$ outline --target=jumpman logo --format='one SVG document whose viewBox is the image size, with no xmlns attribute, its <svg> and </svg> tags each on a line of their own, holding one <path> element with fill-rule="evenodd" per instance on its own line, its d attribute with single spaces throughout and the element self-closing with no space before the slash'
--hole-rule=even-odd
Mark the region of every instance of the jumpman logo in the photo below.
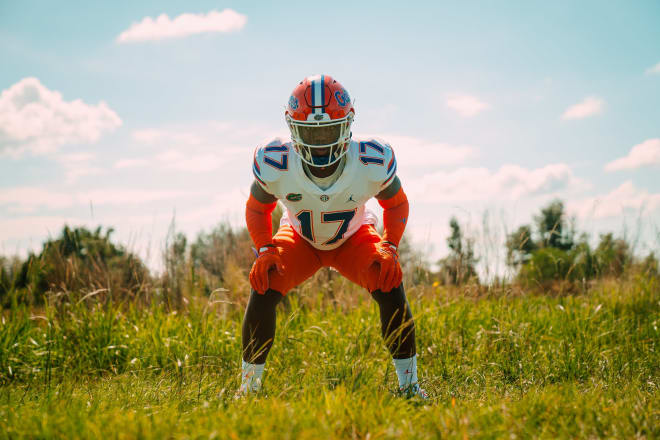
<svg viewBox="0 0 660 440">
<path fill-rule="evenodd" d="M 346 203 L 351 202 L 358 203 L 353 199 L 353 195 L 352 193 Z"/>
</svg>

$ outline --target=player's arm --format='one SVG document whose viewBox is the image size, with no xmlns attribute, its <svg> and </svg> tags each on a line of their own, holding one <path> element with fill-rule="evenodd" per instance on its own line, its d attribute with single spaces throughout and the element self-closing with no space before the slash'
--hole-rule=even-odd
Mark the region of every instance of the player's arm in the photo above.
<svg viewBox="0 0 660 440">
<path fill-rule="evenodd" d="M 276 206 L 277 199 L 271 194 L 266 192 L 255 180 L 251 187 L 249 197 L 246 206 L 246 222 L 248 230 L 257 250 L 261 250 L 263 247 L 272 246 L 272 230 L 271 215 Z"/>
<path fill-rule="evenodd" d="M 272 227 L 271 218 L 277 202 L 277 198 L 267 192 L 255 181 L 251 187 L 250 195 L 246 204 L 246 221 L 248 230 L 258 252 L 258 256 L 250 272 L 250 282 L 255 291 L 263 295 L 269 287 L 268 271 L 274 267 L 280 274 L 284 273 L 284 267 L 278 251 L 273 242 L 272 235 Z"/>
<path fill-rule="evenodd" d="M 384 230 L 383 237 L 383 241 L 392 244 L 396 247 L 398 247 L 407 223 L 409 211 L 409 204 L 406 195 L 403 190 L 398 175 L 393 180 L 391 184 L 375 196 L 379 204 L 384 208 L 383 217 L 383 224 Z"/>
<path fill-rule="evenodd" d="M 250 191 L 252 196 L 253 196 L 259 201 L 266 204 L 276 202 L 277 198 L 271 194 L 267 192 L 255 181 L 253 181 Z"/>
</svg>

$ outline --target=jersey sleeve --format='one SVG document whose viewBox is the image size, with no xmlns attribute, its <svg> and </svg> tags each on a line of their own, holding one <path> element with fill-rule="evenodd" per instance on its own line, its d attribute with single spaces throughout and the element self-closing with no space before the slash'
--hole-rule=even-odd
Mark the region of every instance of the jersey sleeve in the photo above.
<svg viewBox="0 0 660 440">
<path fill-rule="evenodd" d="M 393 181 L 397 171 L 397 163 L 394 151 L 391 145 L 387 142 L 379 138 L 372 138 L 360 143 L 362 161 L 373 161 L 373 164 L 370 163 L 368 167 L 369 176 L 371 183 L 378 192 L 382 191 Z"/>
<path fill-rule="evenodd" d="M 278 198 L 282 198 L 280 192 L 280 182 L 284 173 L 288 172 L 289 168 L 289 145 L 278 138 L 276 138 L 265 145 L 257 147 L 254 152 L 253 165 L 252 169 L 255 179 L 263 189 L 265 191 Z"/>
</svg>

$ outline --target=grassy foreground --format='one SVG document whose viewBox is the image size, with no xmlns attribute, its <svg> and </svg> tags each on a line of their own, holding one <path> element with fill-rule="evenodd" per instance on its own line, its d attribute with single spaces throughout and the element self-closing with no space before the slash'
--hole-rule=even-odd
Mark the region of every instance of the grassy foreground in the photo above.
<svg viewBox="0 0 660 440">
<path fill-rule="evenodd" d="M 452 438 L 539 437 L 660 438 L 660 287 L 656 282 L 641 280 L 628 284 L 601 284 L 586 295 L 558 297 L 494 295 L 477 299 L 432 288 L 408 289 L 416 320 L 421 381 L 431 396 L 430 402 L 407 401 L 394 396 L 396 377 L 379 334 L 377 310 L 367 297 L 352 308 L 302 305 L 293 296 L 289 307 L 279 310 L 277 339 L 267 365 L 264 393 L 254 398 L 233 400 L 233 394 L 238 385 L 241 310 L 223 304 L 191 303 L 185 312 L 169 312 L 159 305 L 145 308 L 86 299 L 65 302 L 38 312 L 15 308 L 4 315 L 0 331 L 0 438 L 88 437 L 107 438 Z"/>
</svg>

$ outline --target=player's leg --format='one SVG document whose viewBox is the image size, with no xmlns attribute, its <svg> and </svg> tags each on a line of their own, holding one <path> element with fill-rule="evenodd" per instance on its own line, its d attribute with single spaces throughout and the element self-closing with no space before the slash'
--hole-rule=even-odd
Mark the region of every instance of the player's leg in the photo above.
<svg viewBox="0 0 660 440">
<path fill-rule="evenodd" d="M 377 263 L 368 264 L 373 260 L 372 256 L 377 253 L 376 245 L 382 239 L 371 225 L 364 225 L 337 250 L 333 260 L 333 266 L 345 277 L 365 288 L 370 292 L 373 299 L 378 303 L 380 315 L 382 335 L 386 345 L 392 356 L 401 389 L 412 389 L 413 393 L 425 397 L 425 393 L 418 387 L 414 320 L 405 294 L 403 283 L 390 291 L 384 292 L 378 289 L 379 273 L 380 269 Z"/>
<path fill-rule="evenodd" d="M 242 341 L 243 345 L 241 386 L 239 392 L 243 394 L 249 391 L 257 391 L 260 387 L 266 358 L 273 343 L 276 324 L 276 307 L 284 295 L 270 288 L 263 294 L 259 294 L 252 288 L 249 301 L 244 314 L 242 329 Z"/>
<path fill-rule="evenodd" d="M 284 275 L 280 274 L 273 269 L 269 274 L 269 288 L 263 295 L 252 290 L 243 320 L 242 333 L 243 360 L 242 365 L 242 378 L 240 392 L 255 391 L 259 389 L 266 359 L 274 340 L 276 325 L 276 306 L 288 291 L 314 274 L 320 267 L 320 261 L 309 244 L 302 238 L 294 232 L 290 226 L 283 226 L 273 238 L 273 243 L 277 246 L 284 265 Z"/>
<path fill-rule="evenodd" d="M 402 282 L 402 284 L 387 293 L 380 290 L 376 290 L 371 293 L 372 298 L 376 301 L 379 307 L 381 324 L 381 332 L 386 345 L 391 354 L 394 359 L 407 359 L 412 357 L 416 354 L 415 333 L 415 327 L 413 317 L 409 305 L 407 301 Z"/>
<path fill-rule="evenodd" d="M 379 306 L 382 336 L 392 356 L 394 365 L 397 375 L 400 390 L 410 395 L 417 395 L 423 398 L 427 398 L 425 391 L 418 386 L 415 332 L 415 326 L 411 310 L 404 291 L 403 282 L 399 286 L 388 292 L 377 290 L 370 293 Z"/>
</svg>

